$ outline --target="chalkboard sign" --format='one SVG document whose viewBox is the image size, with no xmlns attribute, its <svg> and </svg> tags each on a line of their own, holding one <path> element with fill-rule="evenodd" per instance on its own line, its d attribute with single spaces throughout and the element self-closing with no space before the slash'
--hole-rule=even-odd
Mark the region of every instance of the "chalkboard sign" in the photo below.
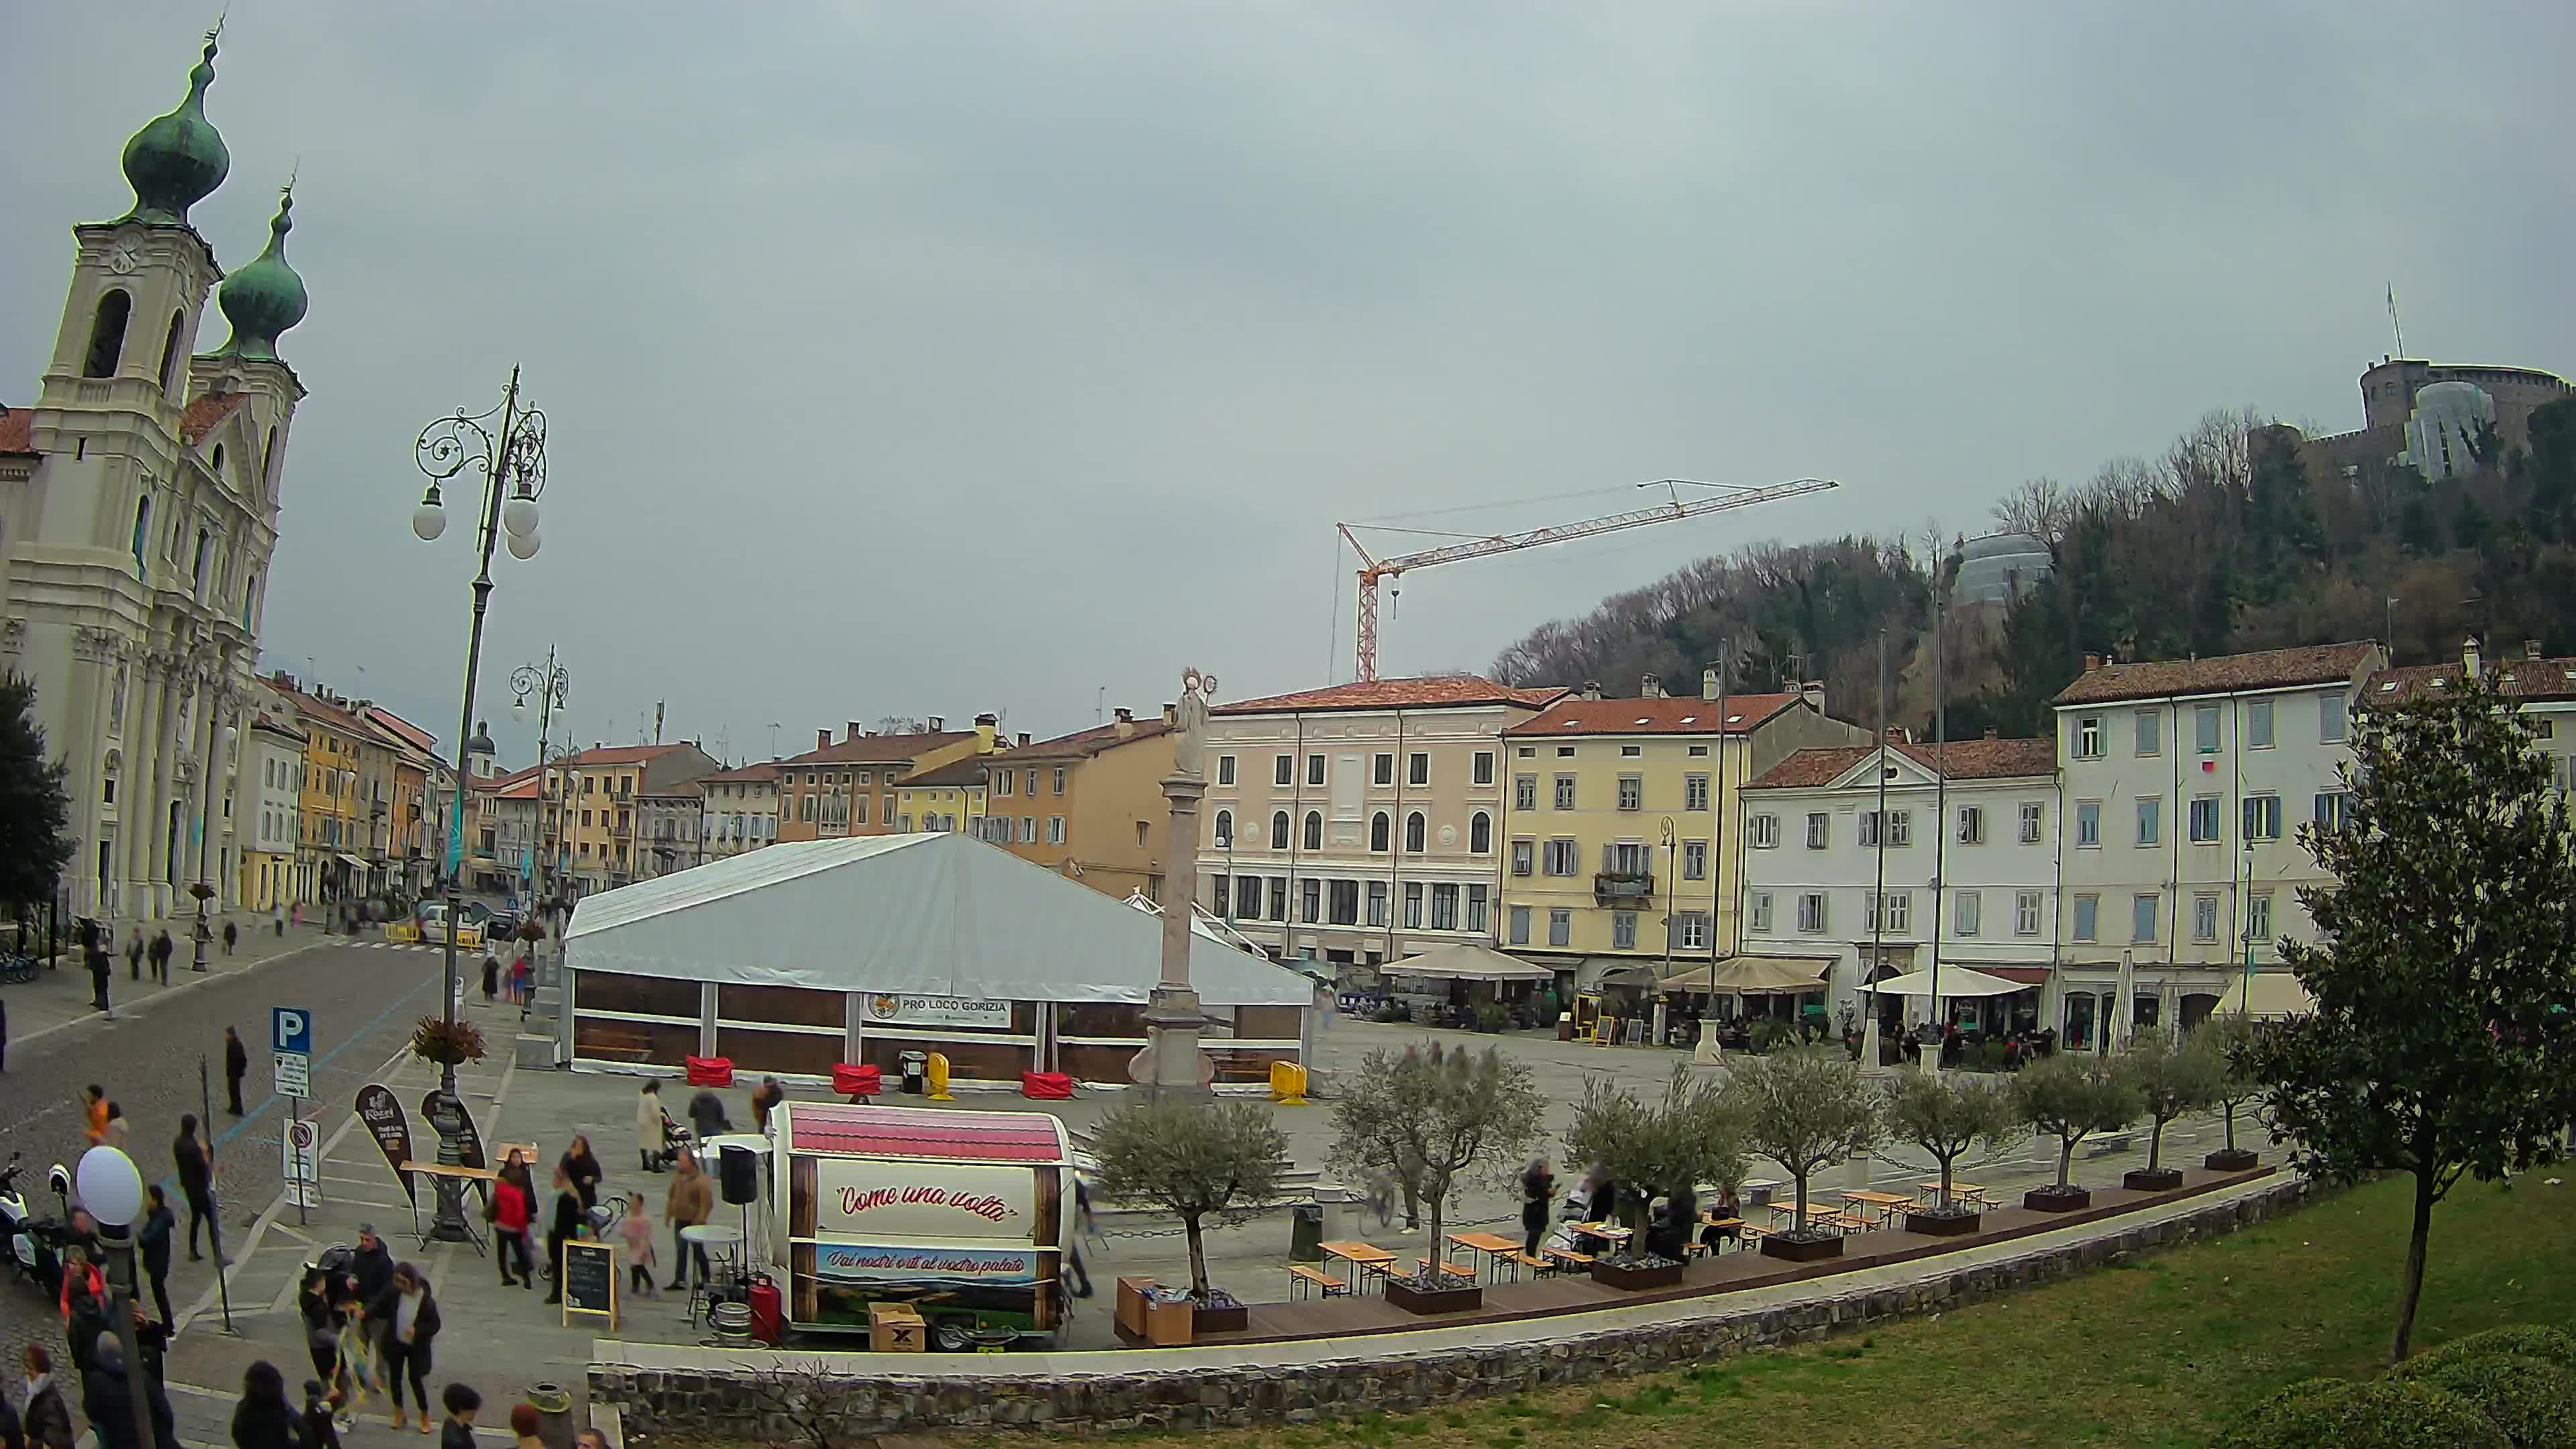
<svg viewBox="0 0 2576 1449">
<path fill-rule="evenodd" d="M 569 1239 L 562 1244 L 563 1323 L 568 1327 L 576 1313 L 604 1317 L 611 1331 L 617 1327 L 617 1248 L 613 1243 Z"/>
</svg>

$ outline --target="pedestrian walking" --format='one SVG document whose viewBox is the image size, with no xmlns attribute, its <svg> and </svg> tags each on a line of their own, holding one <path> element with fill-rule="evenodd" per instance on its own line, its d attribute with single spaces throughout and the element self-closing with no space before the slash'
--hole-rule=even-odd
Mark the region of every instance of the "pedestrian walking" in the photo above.
<svg viewBox="0 0 2576 1449">
<path fill-rule="evenodd" d="M 300 930 L 301 924 L 301 903 L 297 902 L 290 910 L 289 914 L 292 924 Z"/>
<path fill-rule="evenodd" d="M 340 1449 L 338 1427 L 322 1381 L 309 1379 L 304 1382 L 305 1404 L 303 1414 L 305 1449 Z"/>
<path fill-rule="evenodd" d="M 577 1194 L 584 1213 L 596 1207 L 599 1186 L 604 1174 L 594 1154 L 586 1134 L 575 1134 L 559 1163 L 559 1169 Z"/>
<path fill-rule="evenodd" d="M 370 1311 L 392 1282 L 396 1267 L 382 1240 L 371 1223 L 360 1223 L 357 1247 L 351 1261 L 352 1296 Z"/>
<path fill-rule="evenodd" d="M 147 945 L 138 925 L 132 928 L 125 950 L 130 970 L 130 979 L 137 981 L 141 979 L 142 966 Z"/>
<path fill-rule="evenodd" d="M 380 1347 L 393 1408 L 392 1427 L 398 1430 L 406 1426 L 403 1391 L 407 1383 L 420 1415 L 419 1432 L 428 1434 L 433 1430 L 425 1383 L 433 1365 L 433 1342 L 441 1327 L 438 1306 L 420 1269 L 407 1262 L 396 1266 L 384 1292 L 366 1308 L 367 1321 L 381 1327 Z"/>
<path fill-rule="evenodd" d="M 176 1323 L 169 1296 L 167 1281 L 170 1270 L 172 1240 L 175 1227 L 175 1218 L 160 1183 L 147 1186 L 147 1210 L 136 1236 L 141 1262 L 152 1291 L 162 1325 L 175 1331 Z"/>
<path fill-rule="evenodd" d="M 1066 1260 L 1069 1273 L 1074 1282 L 1072 1297 L 1087 1298 L 1093 1295 L 1092 1283 L 1080 1249 L 1084 1237 L 1096 1232 L 1087 1180 L 1078 1172 L 1074 1175 L 1075 1217 L 1076 1234 L 1068 1246 Z"/>
<path fill-rule="evenodd" d="M 440 1449 L 474 1449 L 473 1426 L 481 1402 L 479 1394 L 467 1384 L 451 1383 L 442 1391 L 442 1404 L 447 1414 L 446 1426 L 441 1430 Z"/>
<path fill-rule="evenodd" d="M 1541 1238 L 1549 1226 L 1556 1194 L 1554 1176 L 1544 1157 L 1532 1159 L 1521 1179 L 1522 1199 L 1521 1220 L 1525 1235 L 1524 1256 L 1537 1256 Z"/>
<path fill-rule="evenodd" d="M 707 1222 L 713 1210 L 712 1183 L 699 1168 L 694 1154 L 683 1152 L 678 1159 L 674 1180 L 666 1192 L 664 1221 L 672 1227 L 675 1246 L 674 1278 L 669 1287 L 674 1292 L 688 1289 L 690 1255 L 694 1252 L 698 1276 L 701 1282 L 711 1277 L 704 1248 L 692 1246 L 685 1238 L 682 1230 Z"/>
<path fill-rule="evenodd" d="M 75 1437 L 70 1410 L 59 1384 L 55 1381 L 53 1358 L 42 1344 L 28 1343 L 21 1352 L 24 1400 L 21 1422 L 30 1449 L 73 1449 Z"/>
<path fill-rule="evenodd" d="M 98 1335 L 90 1366 L 83 1376 L 83 1411 L 96 1437 L 98 1449 L 154 1449 L 155 1443 L 177 1444 L 175 1421 L 165 1391 L 141 1364 L 129 1369 L 115 1332 L 103 1329 Z M 137 1425 L 134 1415 L 134 1401 L 128 1378 L 133 1374 L 143 1374 L 151 1425 Z"/>
<path fill-rule="evenodd" d="M 236 1028 L 228 1025 L 225 1029 L 225 1073 L 229 1091 L 228 1109 L 230 1116 L 239 1117 L 244 1115 L 242 1089 L 249 1063 L 246 1047 L 239 1037 Z"/>
<path fill-rule="evenodd" d="M 169 968 L 175 945 L 166 928 L 158 931 L 148 950 L 156 982 L 165 987 L 168 983 Z"/>
<path fill-rule="evenodd" d="M 619 1232 L 627 1248 L 632 1291 L 647 1299 L 658 1297 L 659 1280 L 656 1274 L 656 1248 L 653 1224 L 648 1216 L 645 1196 L 640 1190 L 628 1193 L 625 1214 L 619 1226 Z"/>
<path fill-rule="evenodd" d="M 659 1079 L 646 1078 L 639 1093 L 636 1111 L 636 1124 L 642 1170 L 648 1173 L 657 1173 L 663 1170 L 663 1155 L 667 1147 L 666 1120 L 659 1092 Z"/>
<path fill-rule="evenodd" d="M 517 1282 L 532 1288 L 536 1276 L 531 1262 L 527 1235 L 534 1208 L 522 1180 L 505 1171 L 495 1179 L 485 1211 L 498 1239 L 494 1255 L 504 1287 Z M 513 1279 L 512 1260 L 516 1260 L 518 1277 Z"/>
<path fill-rule="evenodd" d="M 767 1131 L 770 1114 L 785 1099 L 784 1089 L 775 1076 L 765 1076 L 751 1096 L 750 1104 L 754 1119 L 754 1132 Z"/>
<path fill-rule="evenodd" d="M 543 1418 L 533 1404 L 523 1401 L 511 1408 L 509 1422 L 514 1439 L 514 1449 L 549 1449 L 541 1435 Z"/>
<path fill-rule="evenodd" d="M 482 967 L 482 992 L 487 1005 L 497 1003 L 500 987 L 500 965 L 496 955 L 487 955 Z"/>
<path fill-rule="evenodd" d="M 109 992 L 112 973 L 111 960 L 106 950 L 94 937 L 87 951 L 87 963 L 93 984 L 93 1009 L 106 1015 L 111 1021 L 116 1019 Z"/>
<path fill-rule="evenodd" d="M 343 1355 L 343 1334 L 348 1322 L 343 1306 L 344 1285 L 328 1273 L 309 1267 L 299 1294 L 298 1309 L 304 1328 L 308 1357 L 315 1372 L 337 1398 L 342 1393 L 351 1369 Z"/>
<path fill-rule="evenodd" d="M 550 1213 L 546 1247 L 550 1284 L 549 1305 L 562 1302 L 564 1266 L 562 1252 L 564 1243 L 578 1237 L 585 1220 L 586 1206 L 564 1166 L 558 1165 L 553 1180 L 556 1191 Z"/>
<path fill-rule="evenodd" d="M 122 1152 L 126 1150 L 130 1126 L 118 1102 L 111 1100 L 107 1102 L 107 1118 L 103 1143 Z"/>
<path fill-rule="evenodd" d="M 234 955 L 239 933 L 237 923 L 228 919 L 225 923 L 223 931 L 224 954 L 229 956 Z"/>
<path fill-rule="evenodd" d="M 690 1102 L 688 1112 L 697 1141 L 702 1144 L 731 1131 L 728 1115 L 722 1099 L 712 1088 L 698 1093 Z"/>
<path fill-rule="evenodd" d="M 189 1261 L 199 1261 L 201 1257 L 197 1244 L 201 1223 L 205 1228 L 210 1246 L 220 1255 L 220 1225 L 211 1191 L 212 1165 L 204 1146 L 198 1138 L 198 1119 L 192 1114 L 183 1114 L 173 1148 L 174 1170 L 190 1212 L 188 1254 Z"/>
<path fill-rule="evenodd" d="M 87 1146 L 92 1147 L 103 1145 L 106 1139 L 109 1119 L 109 1105 L 102 1087 L 92 1083 L 84 1091 L 82 1101 Z"/>
<path fill-rule="evenodd" d="M 270 910 L 274 935 L 282 939 L 285 926 L 285 913 L 281 906 L 272 903 Z"/>
<path fill-rule="evenodd" d="M 272 1363 L 263 1359 L 253 1362 L 244 1373 L 242 1393 L 230 1422 L 231 1437 L 236 1449 L 305 1449 L 303 1416 L 288 1399 L 282 1372 Z"/>
</svg>

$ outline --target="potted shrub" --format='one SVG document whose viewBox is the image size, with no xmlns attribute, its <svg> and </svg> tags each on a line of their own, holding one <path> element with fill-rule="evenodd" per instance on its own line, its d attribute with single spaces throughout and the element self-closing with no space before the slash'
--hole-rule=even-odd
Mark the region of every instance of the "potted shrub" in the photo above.
<svg viewBox="0 0 2576 1449">
<path fill-rule="evenodd" d="M 2012 1080 L 2011 1097 L 2019 1119 L 2041 1134 L 2057 1137 L 2060 1146 L 2056 1184 L 2026 1192 L 2022 1204 L 2031 1210 L 2051 1212 L 2076 1211 L 2090 1206 L 2090 1192 L 2070 1182 L 2071 1162 L 2076 1146 L 2089 1135 L 2122 1129 L 2137 1119 L 2136 1098 L 2109 1059 L 2058 1053 L 2033 1063 Z"/>
<path fill-rule="evenodd" d="M 2261 1029 L 2247 1014 L 2231 1013 L 2210 1018 L 2196 1033 L 2223 1064 L 2212 1101 L 2221 1110 L 2225 1147 L 2204 1157 L 2204 1169 L 2221 1172 L 2243 1172 L 2260 1165 L 2257 1153 L 2238 1147 L 2235 1124 L 2236 1113 L 2262 1091 L 2262 1083 L 2252 1070 L 2252 1055 Z"/>
<path fill-rule="evenodd" d="M 2199 1038 L 2184 1040 L 2165 1030 L 2141 1033 L 2117 1068 L 2133 1087 L 2139 1110 L 2151 1122 L 2149 1159 L 2145 1167 L 2125 1173 L 2122 1186 L 2132 1191 L 2162 1192 L 2181 1187 L 2183 1171 L 2161 1163 L 2161 1135 L 2171 1121 L 2214 1100 L 2226 1068 L 2209 1043 Z"/>
<path fill-rule="evenodd" d="M 1739 1182 L 1745 1170 L 1741 1128 L 1719 1082 L 1676 1065 L 1660 1102 L 1649 1102 L 1624 1085 L 1590 1078 L 1564 1138 L 1568 1162 L 1596 1165 L 1623 1188 L 1623 1219 L 1632 1232 L 1644 1228 L 1648 1204 L 1659 1195 L 1674 1203 L 1686 1238 L 1698 1232 L 1696 1190 L 1699 1182 Z M 1670 1286 L 1680 1282 L 1685 1265 L 1682 1259 L 1626 1251 L 1597 1258 L 1590 1275 L 1602 1285 L 1630 1290 Z"/>
<path fill-rule="evenodd" d="M 416 1057 L 433 1065 L 453 1066 L 484 1059 L 485 1045 L 481 1032 L 469 1021 L 462 1019 L 450 1022 L 441 1017 L 425 1016 L 418 1020 L 411 1038 L 411 1051 Z"/>
<path fill-rule="evenodd" d="M 1914 1072 L 1901 1075 L 1887 1107 L 1889 1134 L 1896 1140 L 1921 1148 L 1939 1164 L 1940 1188 L 1932 1205 L 1908 1211 L 1905 1230 L 1914 1233 L 1945 1236 L 1977 1232 L 1982 1213 L 1957 1201 L 1951 1188 L 1956 1161 L 1974 1146 L 1998 1153 L 2019 1135 L 2020 1120 L 2005 1090 L 1985 1081 L 1959 1074 Z"/>
<path fill-rule="evenodd" d="M 1879 1105 L 1862 1078 L 1860 1067 L 1837 1048 L 1789 1049 L 1738 1062 L 1724 1097 L 1743 1129 L 1746 1149 L 1778 1164 L 1793 1180 L 1795 1197 L 1791 1231 L 1765 1235 L 1760 1248 L 1766 1256 L 1801 1262 L 1841 1256 L 1844 1240 L 1839 1232 L 1810 1229 L 1808 1218 L 1808 1184 L 1813 1174 L 1876 1147 L 1883 1135 Z"/>
<path fill-rule="evenodd" d="M 1357 1181 L 1395 1180 L 1421 1206 L 1426 1229 L 1423 1257 L 1435 1265 L 1444 1258 L 1444 1211 L 1471 1177 L 1505 1181 L 1540 1137 L 1545 1103 L 1529 1070 L 1490 1046 L 1478 1051 L 1438 1044 L 1368 1054 L 1334 1105 L 1335 1140 L 1329 1157 L 1336 1170 Z M 1456 1284 L 1435 1269 L 1416 1275 L 1388 1274 L 1386 1300 L 1416 1314 L 1480 1308 L 1483 1290 L 1472 1282 Z"/>
<path fill-rule="evenodd" d="M 1249 1326 L 1247 1309 L 1233 1295 L 1211 1288 L 1207 1274 L 1202 1231 L 1211 1219 L 1220 1225 L 1239 1221 L 1272 1199 L 1287 1161 L 1287 1142 L 1263 1105 L 1232 1100 L 1162 1103 L 1142 1098 L 1105 1118 L 1094 1137 L 1100 1192 L 1105 1199 L 1155 1204 L 1179 1218 L 1187 1240 L 1192 1284 L 1194 1333 L 1240 1332 Z"/>
</svg>

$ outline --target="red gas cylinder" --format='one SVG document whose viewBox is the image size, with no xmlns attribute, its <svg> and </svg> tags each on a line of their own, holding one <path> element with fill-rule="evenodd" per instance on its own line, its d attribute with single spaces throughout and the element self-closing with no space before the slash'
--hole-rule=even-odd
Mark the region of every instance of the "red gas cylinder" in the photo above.
<svg viewBox="0 0 2576 1449">
<path fill-rule="evenodd" d="M 783 1341 L 783 1300 L 780 1290 L 772 1280 L 764 1277 L 751 1285 L 746 1296 L 751 1315 L 751 1334 L 757 1341 L 776 1346 Z"/>
</svg>

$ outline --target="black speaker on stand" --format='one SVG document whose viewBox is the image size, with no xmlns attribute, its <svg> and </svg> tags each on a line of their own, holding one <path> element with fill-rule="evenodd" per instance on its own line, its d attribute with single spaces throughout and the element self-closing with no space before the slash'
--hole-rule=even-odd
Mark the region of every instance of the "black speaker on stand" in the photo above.
<svg viewBox="0 0 2576 1449">
<path fill-rule="evenodd" d="M 750 1148 L 731 1144 L 720 1144 L 718 1162 L 719 1190 L 723 1202 L 740 1208 L 741 1242 L 735 1255 L 738 1286 L 750 1280 L 751 1237 L 748 1220 L 749 1208 L 760 1196 L 760 1155 Z"/>
</svg>

